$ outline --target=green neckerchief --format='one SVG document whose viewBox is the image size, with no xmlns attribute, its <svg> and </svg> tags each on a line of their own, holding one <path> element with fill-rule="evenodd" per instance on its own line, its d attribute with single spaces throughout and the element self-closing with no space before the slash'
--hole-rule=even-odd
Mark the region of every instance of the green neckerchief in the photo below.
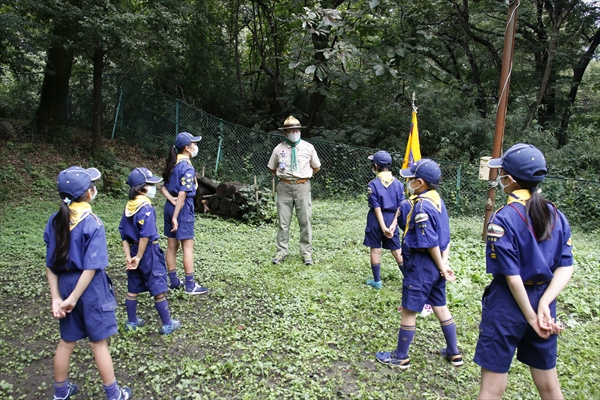
<svg viewBox="0 0 600 400">
<path fill-rule="evenodd" d="M 297 161 L 296 147 L 300 142 L 303 139 L 297 139 L 299 140 L 294 143 L 293 143 L 286 138 L 285 141 L 288 145 L 290 145 L 292 149 L 291 153 L 291 157 L 290 170 L 292 172 L 298 168 Z"/>
<path fill-rule="evenodd" d="M 381 171 L 383 172 L 378 172 L 377 175 L 378 178 L 386 188 L 390 186 L 394 180 L 394 178 L 391 171 Z"/>
<path fill-rule="evenodd" d="M 129 200 L 127 203 L 125 210 L 125 215 L 126 217 L 130 217 L 136 214 L 141 207 L 147 204 L 151 205 L 151 203 L 150 199 L 146 196 L 142 195 L 138 195 L 134 200 Z"/>
</svg>

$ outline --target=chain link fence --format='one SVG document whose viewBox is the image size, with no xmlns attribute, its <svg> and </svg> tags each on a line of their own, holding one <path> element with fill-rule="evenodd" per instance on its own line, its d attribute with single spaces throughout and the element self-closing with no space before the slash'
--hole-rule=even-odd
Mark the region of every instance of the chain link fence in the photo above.
<svg viewBox="0 0 600 400">
<path fill-rule="evenodd" d="M 177 133 L 184 131 L 203 136 L 200 146 L 200 154 L 192 160 L 198 172 L 204 170 L 205 176 L 218 181 L 239 181 L 245 184 L 253 184 L 255 175 L 260 186 L 265 190 L 271 190 L 273 182 L 267 164 L 274 147 L 285 138 L 279 131 L 264 133 L 224 121 L 132 80 L 115 75 L 105 75 L 103 81 L 104 124 L 111 131 L 111 138 L 121 138 L 153 154 L 165 156 Z M 345 198 L 365 195 L 367 183 L 374 177 L 367 157 L 378 150 L 374 149 L 327 142 L 311 139 L 322 162 L 322 170 L 312 179 L 313 195 L 317 198 Z M 567 216 L 572 224 L 588 229 L 595 229 L 600 221 L 600 182 L 552 177 L 547 177 L 542 187 L 545 198 L 555 203 Z M 479 179 L 478 165 L 438 160 L 443 174 L 439 190 L 447 205 L 448 211 L 453 215 L 484 215 L 484 205 L 487 197 L 488 183 Z M 0 115 L 20 119 L 33 119 L 38 103 L 44 74 L 28 74 L 15 79 L 3 75 L 0 96 Z M 71 125 L 87 128 L 91 127 L 93 86 L 91 73 L 73 74 L 70 85 L 69 116 Z M 398 175 L 404 154 L 392 153 L 394 174 Z M 506 200 L 501 192 L 496 198 L 496 204 L 501 204 Z"/>
</svg>

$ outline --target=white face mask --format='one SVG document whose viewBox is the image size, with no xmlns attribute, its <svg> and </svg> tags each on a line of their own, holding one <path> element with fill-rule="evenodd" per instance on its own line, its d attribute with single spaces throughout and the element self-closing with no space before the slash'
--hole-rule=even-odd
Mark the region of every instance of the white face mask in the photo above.
<svg viewBox="0 0 600 400">
<path fill-rule="evenodd" d="M 412 188 L 412 187 L 411 183 L 416 181 L 416 178 L 415 180 L 408 182 L 408 191 L 411 196 L 413 196 L 415 194 L 415 190 L 417 190 L 420 186 L 420 185 L 416 188 Z"/>
<path fill-rule="evenodd" d="M 153 186 L 147 186 L 146 196 L 150 198 L 155 198 L 157 189 L 156 186 L 152 185 Z"/>
<path fill-rule="evenodd" d="M 507 175 L 499 175 L 497 179 L 499 185 L 502 189 L 503 190 L 507 187 L 511 185 L 512 183 L 511 181 L 509 184 L 505 185 L 502 183 L 502 179 L 507 177 L 510 177 L 511 179 L 512 181 L 512 176 L 511 178 L 510 175 L 506 174 Z"/>
<path fill-rule="evenodd" d="M 95 198 L 98 192 L 96 187 L 94 185 L 93 192 L 93 193 L 90 198 L 90 201 L 93 201 Z M 90 190 L 92 190 L 91 188 Z"/>
<path fill-rule="evenodd" d="M 191 158 L 196 157 L 199 151 L 199 150 L 198 146 L 194 144 L 194 149 L 191 153 Z"/>
<path fill-rule="evenodd" d="M 287 136 L 288 139 L 291 143 L 295 143 L 300 139 L 301 135 L 300 133 L 292 133 Z"/>
</svg>

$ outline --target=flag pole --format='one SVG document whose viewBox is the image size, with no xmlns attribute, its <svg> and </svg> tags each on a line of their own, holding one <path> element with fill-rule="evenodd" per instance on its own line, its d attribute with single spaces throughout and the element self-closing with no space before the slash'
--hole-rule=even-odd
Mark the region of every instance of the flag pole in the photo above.
<svg viewBox="0 0 600 400">
<path fill-rule="evenodd" d="M 510 81 L 516 29 L 517 11 L 520 4 L 520 0 L 513 0 L 508 5 L 508 9 L 507 22 L 504 41 L 504 49 L 502 61 L 499 94 L 499 101 L 497 109 L 495 130 L 492 154 L 492 158 L 499 158 L 501 155 L 506 119 Z M 487 234 L 487 225 L 494 208 L 494 203 L 496 191 L 496 187 L 497 169 L 490 169 L 489 175 L 487 200 L 485 206 L 485 215 L 482 234 L 482 240 L 486 242 Z"/>
</svg>

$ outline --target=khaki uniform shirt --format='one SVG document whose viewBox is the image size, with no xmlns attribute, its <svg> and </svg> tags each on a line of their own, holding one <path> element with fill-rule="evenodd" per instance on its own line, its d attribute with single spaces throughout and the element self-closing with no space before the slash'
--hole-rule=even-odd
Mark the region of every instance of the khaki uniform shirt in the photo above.
<svg viewBox="0 0 600 400">
<path fill-rule="evenodd" d="M 316 151 L 313 145 L 303 140 L 296 145 L 296 150 L 297 168 L 292 172 L 290 168 L 291 160 L 292 147 L 284 141 L 274 148 L 268 164 L 268 168 L 276 171 L 276 175 L 281 179 L 307 179 L 312 177 L 313 173 L 313 168 L 319 168 L 321 164 Z"/>
</svg>

